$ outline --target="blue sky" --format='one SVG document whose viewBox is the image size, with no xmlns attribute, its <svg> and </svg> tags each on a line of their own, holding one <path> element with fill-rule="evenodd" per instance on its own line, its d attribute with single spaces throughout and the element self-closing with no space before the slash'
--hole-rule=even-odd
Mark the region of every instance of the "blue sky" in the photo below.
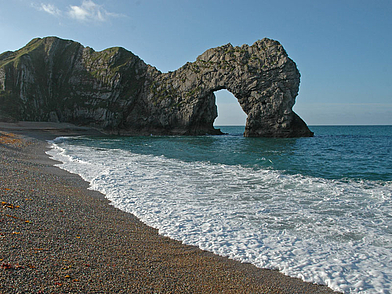
<svg viewBox="0 0 392 294">
<path fill-rule="evenodd" d="M 172 1 L 148 0 L 130 0 L 126 1 L 90 0 L 61 1 L 57 0 L 0 0 L 0 52 L 20 49 L 34 37 L 56 36 L 77 41 L 98 51 L 115 46 L 121 46 L 131 51 L 150 64 L 165 72 L 177 69 L 188 61 L 192 61 L 207 49 L 229 43 L 235 45 L 252 44 L 257 40 L 266 37 L 278 40 L 285 48 L 291 58 L 296 62 L 301 74 L 300 90 L 294 110 L 310 125 L 325 124 L 392 124 L 392 0 L 288 1 L 260 1 L 239 0 L 234 1 L 176 0 Z M 219 116 L 216 125 L 244 124 L 245 118 L 236 99 L 226 92 L 219 92 L 217 96 Z"/>
</svg>

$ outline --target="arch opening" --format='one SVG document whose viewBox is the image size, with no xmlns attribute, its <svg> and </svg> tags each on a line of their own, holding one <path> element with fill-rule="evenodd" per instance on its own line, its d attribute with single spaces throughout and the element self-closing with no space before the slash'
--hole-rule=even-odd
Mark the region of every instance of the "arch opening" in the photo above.
<svg viewBox="0 0 392 294">
<path fill-rule="evenodd" d="M 238 126 L 245 127 L 246 123 L 247 116 L 241 107 L 236 97 L 232 93 L 225 89 L 223 89 L 214 92 L 216 98 L 215 102 L 217 106 L 218 116 L 213 123 L 214 127 L 219 127 Z"/>
</svg>

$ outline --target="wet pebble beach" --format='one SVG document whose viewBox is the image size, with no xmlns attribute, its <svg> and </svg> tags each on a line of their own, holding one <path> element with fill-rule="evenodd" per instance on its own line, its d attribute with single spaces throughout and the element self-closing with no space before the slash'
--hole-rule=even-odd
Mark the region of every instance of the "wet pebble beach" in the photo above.
<svg viewBox="0 0 392 294">
<path fill-rule="evenodd" d="M 299 279 L 288 277 L 276 271 L 262 269 L 225 258 L 159 235 L 156 229 L 150 228 L 141 222 L 134 216 L 114 208 L 102 194 L 87 189 L 89 185 L 79 177 L 53 166 L 54 162 L 45 153 L 49 145 L 45 140 L 65 133 L 53 131 L 49 133 L 41 130 L 4 130 L 0 129 L 0 293 L 263 293 L 334 293 L 328 287 L 304 282 Z"/>
</svg>

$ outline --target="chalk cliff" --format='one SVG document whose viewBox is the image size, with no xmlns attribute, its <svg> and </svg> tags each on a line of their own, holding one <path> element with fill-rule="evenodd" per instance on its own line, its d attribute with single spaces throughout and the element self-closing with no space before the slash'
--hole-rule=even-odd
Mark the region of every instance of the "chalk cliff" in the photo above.
<svg viewBox="0 0 392 294">
<path fill-rule="evenodd" d="M 296 137 L 313 135 L 301 118 L 293 112 L 292 108 L 299 90 L 300 76 L 295 63 L 289 58 L 285 50 L 276 40 L 264 39 L 256 42 L 251 46 L 234 47 L 230 44 L 208 50 L 198 57 L 195 62 L 189 62 L 175 72 L 163 73 L 123 48 L 111 48 L 97 52 L 76 42 L 55 37 L 34 39 L 20 50 L 13 52 L 6 52 L 0 55 L 0 113 L 19 120 L 71 122 L 76 124 L 97 127 L 109 133 L 128 134 L 175 134 L 186 135 L 219 134 L 219 130 L 214 129 L 213 123 L 217 115 L 214 90 L 226 89 L 235 95 L 247 116 L 245 136 L 264 137 Z"/>
</svg>

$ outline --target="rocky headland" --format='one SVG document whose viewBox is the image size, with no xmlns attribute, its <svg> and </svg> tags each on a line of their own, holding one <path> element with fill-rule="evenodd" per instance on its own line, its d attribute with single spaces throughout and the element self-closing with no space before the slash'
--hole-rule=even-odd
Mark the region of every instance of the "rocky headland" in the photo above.
<svg viewBox="0 0 392 294">
<path fill-rule="evenodd" d="M 164 73 L 149 65 L 131 52 L 119 47 L 97 52 L 76 42 L 55 37 L 33 39 L 24 47 L 14 52 L 5 52 L 0 55 L 0 118 L 9 121 L 17 120 L 32 121 L 67 122 L 79 125 L 94 127 L 111 134 L 134 135 L 158 134 L 163 135 L 189 135 L 220 134 L 221 132 L 212 126 L 217 114 L 214 91 L 225 89 L 234 94 L 247 116 L 246 126 L 244 136 L 253 137 L 300 137 L 313 135 L 304 122 L 292 109 L 299 90 L 300 74 L 294 61 L 290 59 L 280 43 L 267 38 L 257 41 L 251 46 L 234 47 L 230 44 L 208 50 L 198 57 L 195 62 L 189 62 L 174 72 Z"/>
</svg>

